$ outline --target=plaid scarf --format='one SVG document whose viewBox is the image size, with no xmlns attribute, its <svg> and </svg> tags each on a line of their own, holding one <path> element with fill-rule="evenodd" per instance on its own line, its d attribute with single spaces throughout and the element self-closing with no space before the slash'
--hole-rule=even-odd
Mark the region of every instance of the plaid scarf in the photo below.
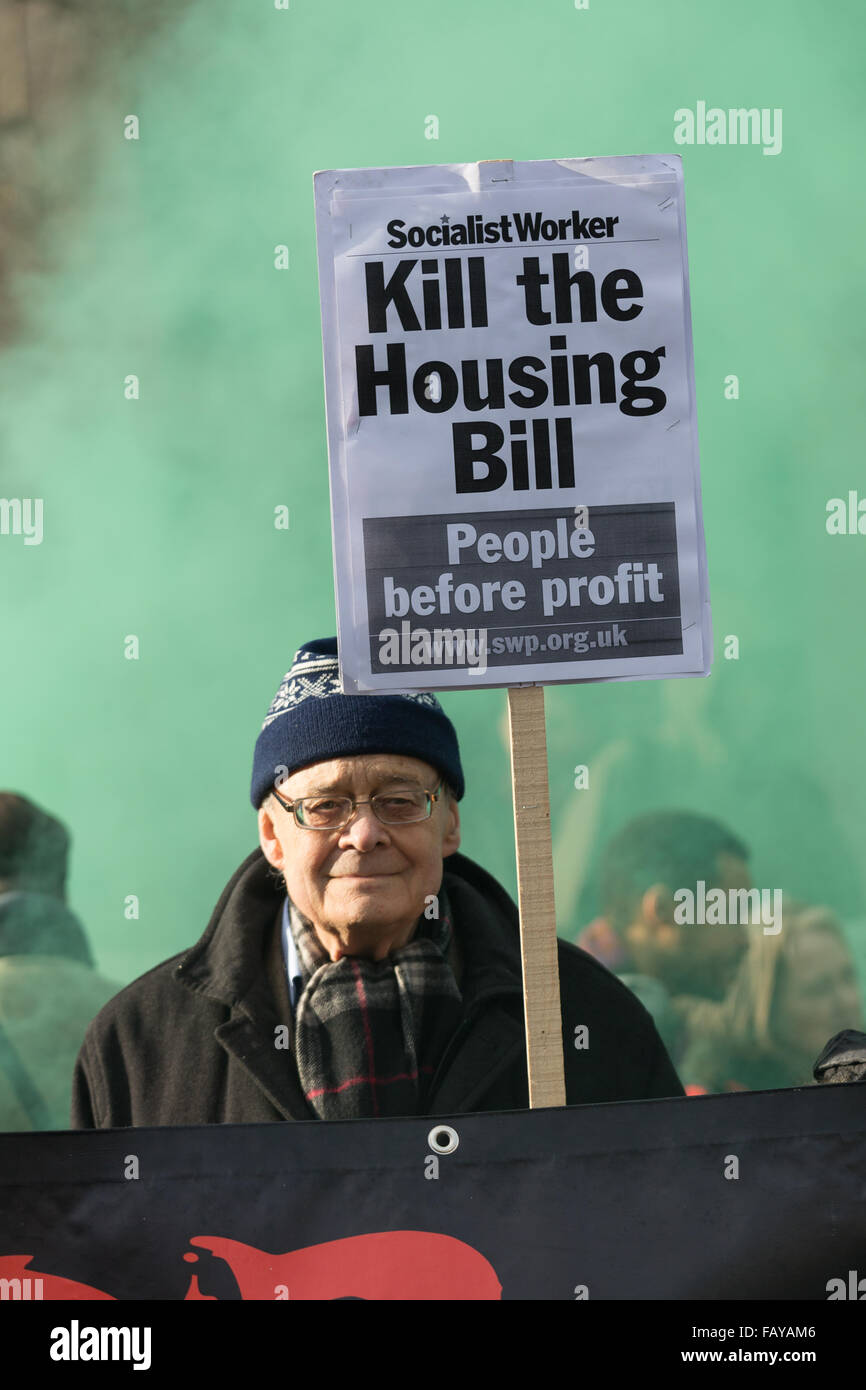
<svg viewBox="0 0 866 1390">
<path fill-rule="evenodd" d="M 451 913 L 443 886 L 438 894 L 439 919 L 420 917 L 411 941 L 380 962 L 348 955 L 333 963 L 308 922 L 290 901 L 290 922 L 305 985 L 295 1012 L 294 1047 L 299 1078 L 305 1098 L 318 1117 L 327 1120 L 387 1115 L 404 1116 L 421 1114 L 432 1075 L 462 1016 L 461 995 L 447 957 L 452 935 Z"/>
</svg>

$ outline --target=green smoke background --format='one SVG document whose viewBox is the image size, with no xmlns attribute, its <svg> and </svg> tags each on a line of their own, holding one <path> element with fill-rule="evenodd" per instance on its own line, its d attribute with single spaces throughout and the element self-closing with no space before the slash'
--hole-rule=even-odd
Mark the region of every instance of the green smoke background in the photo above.
<svg viewBox="0 0 866 1390">
<path fill-rule="evenodd" d="M 64 70 L 25 150 L 6 130 L 4 185 L 30 180 L 16 204 L 3 267 L 5 341 L 0 356 L 0 494 L 44 498 L 44 543 L 1 536 L 3 783 L 56 813 L 73 832 L 70 902 L 88 929 L 101 971 L 123 983 L 197 940 L 226 881 L 257 840 L 248 791 L 253 744 L 268 705 L 300 642 L 335 631 L 312 171 L 332 168 L 679 151 L 684 160 L 704 512 L 716 648 L 710 679 L 551 687 L 546 700 L 559 933 L 572 939 L 597 910 L 591 879 L 599 846 L 634 813 L 668 806 L 717 815 L 751 847 L 754 882 L 837 910 L 865 967 L 864 900 L 863 574 L 866 538 L 826 534 L 827 500 L 863 488 L 862 275 L 864 88 L 860 66 L 866 18 L 853 2 L 822 10 L 806 0 L 737 0 L 711 9 L 681 0 L 591 0 L 587 11 L 560 3 L 377 3 L 196 1 L 172 6 L 90 5 L 63 21 L 83 50 L 80 70 Z M 504 691 L 482 690 L 442 696 L 460 735 L 469 791 L 463 804 L 464 850 L 516 891 Z M 707 105 L 783 108 L 783 148 L 774 158 L 755 146 L 675 146 L 674 111 Z M 139 376 L 140 400 L 124 399 L 124 379 Z M 739 376 L 740 399 L 725 400 L 724 378 Z M 273 268 L 277 245 L 289 246 L 290 269 Z M 140 118 L 140 139 L 123 138 L 128 114 Z M 727 635 L 739 637 L 739 660 L 723 659 Z M 274 529 L 278 505 L 290 507 L 290 529 Z M 589 789 L 575 790 L 575 767 L 589 766 Z M 140 660 L 124 659 L 127 636 L 139 638 Z M 439 140 L 424 138 L 427 115 L 439 117 Z M 141 903 L 137 921 L 123 914 L 130 894 Z"/>
</svg>

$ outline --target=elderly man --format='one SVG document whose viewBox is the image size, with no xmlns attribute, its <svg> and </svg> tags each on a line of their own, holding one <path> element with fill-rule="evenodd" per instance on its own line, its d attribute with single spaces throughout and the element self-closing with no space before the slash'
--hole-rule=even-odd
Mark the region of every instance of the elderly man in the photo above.
<svg viewBox="0 0 866 1390">
<path fill-rule="evenodd" d="M 199 943 L 131 984 L 104 1008 L 88 1030 L 75 1070 L 72 1127 L 191 1124 L 447 1114 L 528 1106 L 517 911 L 509 896 L 489 874 L 458 852 L 464 781 L 455 731 L 433 695 L 345 696 L 339 682 L 335 638 L 302 646 L 273 701 L 255 747 L 251 796 L 258 815 L 260 845 L 233 874 Z M 568 1104 L 684 1094 L 647 1011 L 615 977 L 580 949 L 560 941 L 560 974 Z"/>
</svg>

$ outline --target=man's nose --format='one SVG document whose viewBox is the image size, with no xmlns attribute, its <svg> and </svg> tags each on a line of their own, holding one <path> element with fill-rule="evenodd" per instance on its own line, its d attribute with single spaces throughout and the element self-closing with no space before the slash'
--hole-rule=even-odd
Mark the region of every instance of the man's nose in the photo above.
<svg viewBox="0 0 866 1390">
<path fill-rule="evenodd" d="M 368 850 L 388 841 L 387 829 L 376 817 L 369 802 L 356 805 L 353 817 L 340 833 L 340 846 L 351 847 L 361 850 Z"/>
</svg>

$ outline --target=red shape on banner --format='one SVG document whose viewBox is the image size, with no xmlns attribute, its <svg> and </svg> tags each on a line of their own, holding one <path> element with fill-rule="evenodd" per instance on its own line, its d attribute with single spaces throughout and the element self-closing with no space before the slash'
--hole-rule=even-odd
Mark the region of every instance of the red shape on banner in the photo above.
<svg viewBox="0 0 866 1390">
<path fill-rule="evenodd" d="M 33 1255 L 0 1256 L 0 1279 L 7 1281 L 2 1287 L 7 1291 L 3 1297 L 24 1301 L 75 1300 L 113 1300 L 113 1296 L 91 1286 L 56 1275 L 47 1274 L 27 1268 Z M 14 1293 L 10 1292 L 11 1287 L 8 1281 L 18 1281 L 20 1286 Z"/>
<path fill-rule="evenodd" d="M 211 1251 L 231 1267 L 243 1300 L 333 1300 L 337 1299 L 388 1300 L 500 1300 L 501 1285 L 492 1266 L 477 1250 L 452 1236 L 418 1231 L 385 1231 L 345 1238 L 275 1255 L 235 1240 L 219 1237 L 192 1237 L 190 1243 Z M 202 1298 L 194 1274 L 186 1298 Z"/>
<path fill-rule="evenodd" d="M 216 1295 L 209 1295 L 202 1292 L 198 1283 L 198 1275 L 192 1274 L 189 1287 L 184 1297 L 184 1301 L 218 1301 Z"/>
</svg>

